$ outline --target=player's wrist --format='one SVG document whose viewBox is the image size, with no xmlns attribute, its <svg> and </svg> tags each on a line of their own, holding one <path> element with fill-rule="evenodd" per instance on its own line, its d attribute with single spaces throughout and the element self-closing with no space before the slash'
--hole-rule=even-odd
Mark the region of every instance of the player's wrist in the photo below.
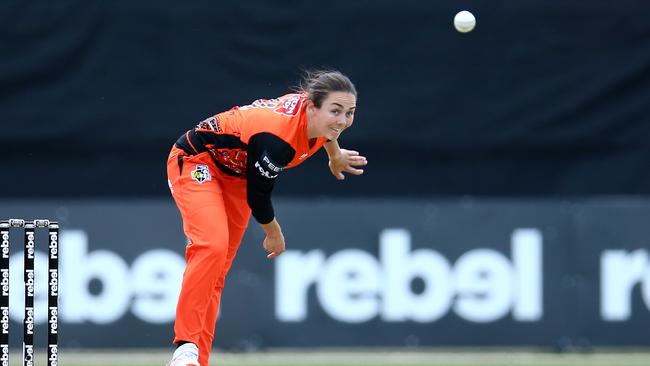
<svg viewBox="0 0 650 366">
<path fill-rule="evenodd" d="M 274 232 L 270 233 L 268 232 L 266 233 L 266 237 L 273 240 L 278 239 L 284 238 L 283 237 L 283 235 L 281 231 L 279 232 Z"/>
<path fill-rule="evenodd" d="M 324 144 L 325 149 L 330 160 L 335 160 L 339 158 L 342 154 L 341 148 L 339 146 L 336 140 L 332 140 Z"/>
<path fill-rule="evenodd" d="M 276 219 L 277 218 L 272 218 L 274 219 L 270 222 L 266 224 L 262 224 L 261 226 L 263 229 L 267 237 L 273 239 L 278 238 L 282 238 L 283 236 L 280 225 L 279 224 Z"/>
</svg>

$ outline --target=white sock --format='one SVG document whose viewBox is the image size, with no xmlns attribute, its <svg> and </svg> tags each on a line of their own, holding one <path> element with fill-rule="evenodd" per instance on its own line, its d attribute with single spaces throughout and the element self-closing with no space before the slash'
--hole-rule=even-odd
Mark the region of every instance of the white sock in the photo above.
<svg viewBox="0 0 650 366">
<path fill-rule="evenodd" d="M 198 352 L 199 354 L 198 348 L 195 344 L 191 343 L 185 343 L 177 348 L 174 352 L 172 359 L 175 359 L 185 353 L 189 353 L 192 354 L 198 358 Z"/>
</svg>

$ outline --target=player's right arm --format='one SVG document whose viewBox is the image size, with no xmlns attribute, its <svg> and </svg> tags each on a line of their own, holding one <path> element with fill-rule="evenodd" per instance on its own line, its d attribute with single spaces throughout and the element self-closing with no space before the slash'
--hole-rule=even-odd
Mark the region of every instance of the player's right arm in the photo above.
<svg viewBox="0 0 650 366">
<path fill-rule="evenodd" d="M 275 216 L 272 221 L 266 224 L 260 224 L 265 232 L 265 238 L 263 244 L 264 249 L 268 252 L 267 258 L 271 259 L 281 254 L 285 249 L 285 240 L 281 230 L 281 228 Z"/>
<path fill-rule="evenodd" d="M 283 252 L 285 248 L 285 243 L 281 228 L 275 216 L 271 198 L 271 194 L 277 177 L 291 161 L 295 155 L 295 150 L 285 141 L 270 133 L 262 133 L 251 136 L 249 140 L 247 162 L 247 200 L 253 216 L 260 224 L 266 235 L 263 245 L 269 254 L 267 258 L 274 258 Z"/>
</svg>

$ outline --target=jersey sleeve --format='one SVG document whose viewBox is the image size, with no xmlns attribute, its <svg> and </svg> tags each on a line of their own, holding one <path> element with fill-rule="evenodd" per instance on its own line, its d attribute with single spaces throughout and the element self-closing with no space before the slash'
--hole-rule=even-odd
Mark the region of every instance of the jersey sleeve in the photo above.
<svg viewBox="0 0 650 366">
<path fill-rule="evenodd" d="M 246 174 L 247 178 L 247 198 L 248 204 L 252 211 L 252 214 L 259 223 L 264 224 L 271 222 L 275 216 L 271 200 L 271 195 L 276 178 L 292 160 L 295 155 L 295 150 L 286 142 L 280 138 L 270 133 L 260 133 L 252 136 L 249 138 Z"/>
</svg>

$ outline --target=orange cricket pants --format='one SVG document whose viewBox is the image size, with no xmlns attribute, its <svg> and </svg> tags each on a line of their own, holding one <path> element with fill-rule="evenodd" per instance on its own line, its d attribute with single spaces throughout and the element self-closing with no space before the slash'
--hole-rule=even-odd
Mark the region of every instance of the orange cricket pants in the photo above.
<svg viewBox="0 0 650 366">
<path fill-rule="evenodd" d="M 246 179 L 229 176 L 219 170 L 207 151 L 196 155 L 188 155 L 174 146 L 169 156 L 167 163 L 167 172 L 172 195 L 183 219 L 183 230 L 189 241 L 186 250 L 186 265 L 177 306 L 174 329 L 175 335 L 173 342 L 186 341 L 194 343 L 199 347 L 199 361 L 201 366 L 208 366 L 222 290 L 226 276 L 231 266 L 249 221 L 251 211 L 246 201 Z"/>
</svg>

